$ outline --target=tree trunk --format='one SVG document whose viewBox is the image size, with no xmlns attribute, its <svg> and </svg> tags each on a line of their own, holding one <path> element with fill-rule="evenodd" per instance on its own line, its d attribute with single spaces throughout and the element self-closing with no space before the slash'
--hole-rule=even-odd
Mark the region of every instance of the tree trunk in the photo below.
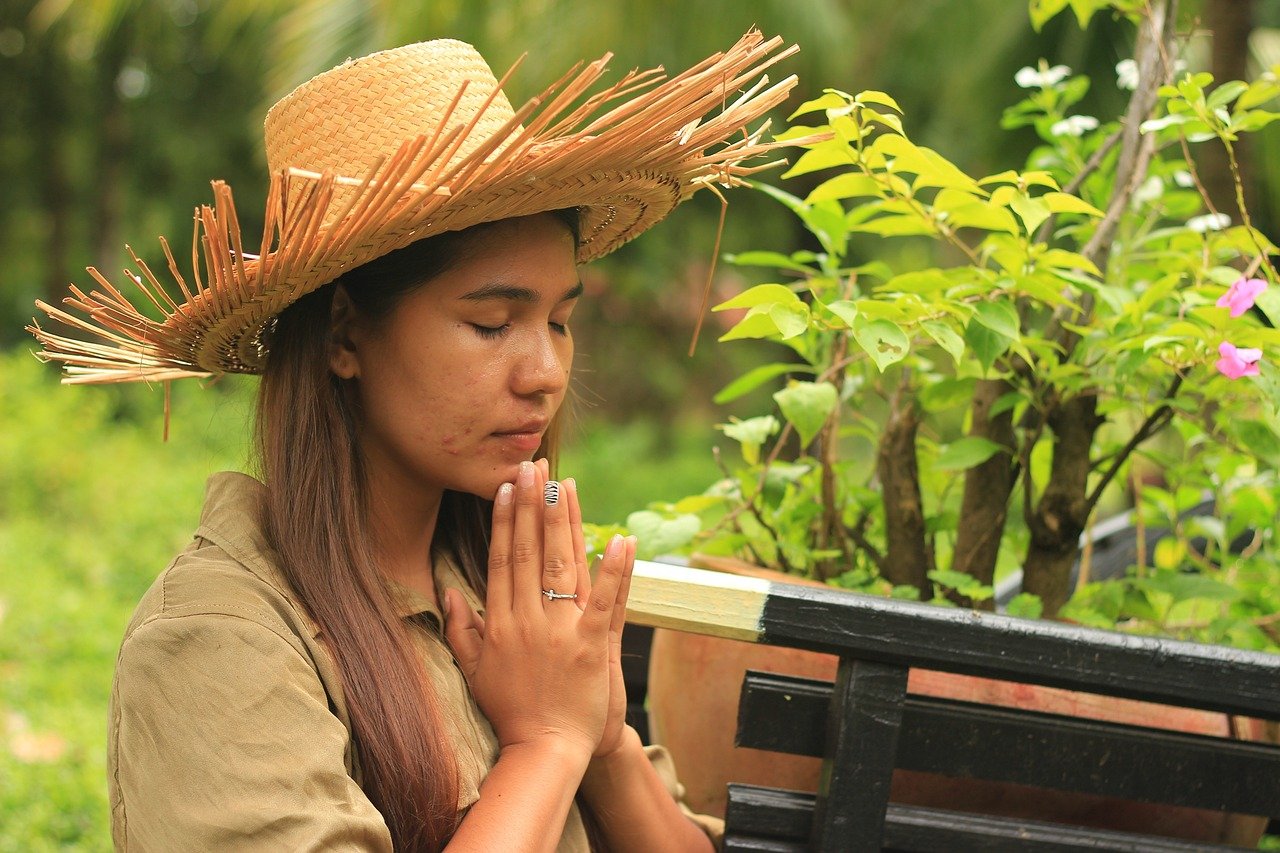
<svg viewBox="0 0 1280 853">
<path fill-rule="evenodd" d="M 44 252 L 45 264 L 42 299 L 57 306 L 66 294 L 70 267 L 72 219 L 75 201 L 69 166 L 66 129 L 69 124 L 66 78 L 70 75 L 61 54 L 62 46 L 57 34 L 49 33 L 38 45 L 37 71 L 32 86 L 39 107 L 32 112 L 32 131 L 42 164 L 39 181 L 40 197 L 47 223 L 47 233 Z"/>
<path fill-rule="evenodd" d="M 917 587 L 924 599 L 931 596 L 931 583 L 926 576 L 934 567 L 934 556 L 926 538 L 922 499 L 919 484 L 916 438 L 921 419 L 919 406 L 905 373 L 903 382 L 893 396 L 890 413 L 882 435 L 877 454 L 877 470 L 881 485 L 885 510 L 886 544 L 884 576 L 893 584 Z"/>
<path fill-rule="evenodd" d="M 951 569 L 968 574 L 984 584 L 992 584 L 1008 512 L 1009 498 L 1015 482 L 1015 469 L 1012 454 L 999 453 L 979 465 L 967 470 Z M 969 436 L 984 438 L 1011 449 L 1015 441 L 1011 407 L 992 418 L 990 411 L 995 402 L 1013 389 L 1010 383 L 1003 379 L 978 381 L 973 395 Z M 984 609 L 993 609 L 994 601 L 990 599 L 978 605 Z M 971 606 L 973 602 L 959 602 Z"/>
<path fill-rule="evenodd" d="M 1089 508 L 1087 486 L 1091 465 L 1091 450 L 1096 432 L 1105 420 L 1096 413 L 1097 397 L 1087 394 L 1066 401 L 1049 416 L 1048 423 L 1054 434 L 1055 440 L 1049 480 L 1028 522 L 1031 538 L 1024 566 L 1023 590 L 1042 598 L 1046 618 L 1055 615 L 1071 595 L 1070 570 L 1079 554 L 1079 538 L 1087 524 Z"/>
<path fill-rule="evenodd" d="M 128 148 L 128 122 L 117 84 L 128 55 L 128 47 L 125 29 L 126 24 L 122 22 L 100 42 L 95 72 L 98 76 L 96 99 L 99 130 L 97 134 L 95 203 L 93 226 L 93 263 L 112 279 L 121 265 L 123 250 L 120 227 L 123 214 L 124 192 L 123 167 Z"/>
<path fill-rule="evenodd" d="M 1212 34 L 1211 69 L 1217 85 L 1232 80 L 1244 80 L 1248 77 L 1249 38 L 1254 26 L 1254 0 L 1206 0 L 1204 8 L 1204 25 Z M 1236 225 L 1241 222 L 1235 195 L 1235 189 L 1225 149 L 1215 141 L 1199 148 L 1199 176 L 1214 206 L 1220 211 L 1229 214 Z M 1242 175 L 1251 174 L 1251 141 L 1248 134 L 1243 134 L 1233 143 L 1238 164 Z M 1244 186 L 1245 201 L 1251 212 L 1258 209 L 1255 182 L 1246 182 Z"/>
</svg>

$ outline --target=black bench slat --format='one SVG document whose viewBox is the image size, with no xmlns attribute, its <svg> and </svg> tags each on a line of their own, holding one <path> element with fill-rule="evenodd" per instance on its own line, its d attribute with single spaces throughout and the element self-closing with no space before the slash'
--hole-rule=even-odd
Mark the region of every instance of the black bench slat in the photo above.
<svg viewBox="0 0 1280 853">
<path fill-rule="evenodd" d="M 1280 816 L 1280 746 L 1081 719 L 924 696 L 907 695 L 896 757 L 888 762 L 904 769 L 964 776 L 1250 814 Z M 824 737 L 832 688 L 830 682 L 750 671 L 744 681 L 739 709 L 737 745 L 820 758 L 826 752 Z"/>
<path fill-rule="evenodd" d="M 841 659 L 832 693 L 832 703 L 825 721 L 825 754 L 832 759 L 824 763 L 815 809 L 815 825 L 819 828 L 812 839 L 812 849 L 823 853 L 875 847 L 882 835 L 885 810 L 888 804 L 906 691 L 908 672 L 905 668 L 849 659 Z"/>
<path fill-rule="evenodd" d="M 882 849 L 939 853 L 1017 853 L 1028 850 L 1037 853 L 1077 853 L 1081 851 L 1130 851 L 1137 853 L 1208 853 L 1240 849 L 1129 833 L 1087 829 L 1048 822 L 972 815 L 940 809 L 890 804 L 885 818 L 883 846 L 862 847 L 850 844 L 842 849 L 855 853 Z M 725 853 L 740 851 L 776 851 L 787 853 L 811 850 L 808 840 L 815 803 L 814 794 L 730 783 L 726 819 L 730 831 L 725 835 Z"/>
<path fill-rule="evenodd" d="M 772 583 L 762 609 L 760 642 L 813 650 L 879 662 L 981 676 L 1274 719 L 1280 706 L 1280 655 L 1118 633 L 1040 620 L 1030 620 L 792 584 Z"/>
</svg>

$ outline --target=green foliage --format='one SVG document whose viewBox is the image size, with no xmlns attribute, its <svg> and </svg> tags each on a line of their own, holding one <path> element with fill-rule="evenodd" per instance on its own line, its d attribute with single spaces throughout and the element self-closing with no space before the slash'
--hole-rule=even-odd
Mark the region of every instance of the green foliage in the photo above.
<svg viewBox="0 0 1280 853">
<path fill-rule="evenodd" d="M 775 277 L 715 306 L 740 314 L 720 340 L 760 339 L 780 346 L 778 360 L 745 373 L 717 395 L 717 403 L 780 384 L 771 407 L 720 426 L 742 449 L 703 497 L 705 508 L 649 508 L 686 539 L 693 511 L 704 524 L 687 548 L 741 556 L 767 566 L 823 578 L 845 588 L 982 603 L 992 597 L 991 571 L 1046 561 L 1050 548 L 1069 548 L 1114 485 L 1137 476 L 1138 452 L 1171 440 L 1187 449 L 1181 465 L 1176 507 L 1208 490 L 1224 496 L 1213 518 L 1176 525 L 1177 535 L 1155 549 L 1151 571 L 1086 589 L 1066 612 L 1082 622 L 1169 631 L 1192 619 L 1215 641 L 1270 647 L 1268 620 L 1280 607 L 1272 595 L 1274 505 L 1252 552 L 1227 562 L 1224 540 L 1208 559 L 1179 531 L 1237 526 L 1228 479 L 1254 504 L 1272 501 L 1280 448 L 1280 387 L 1273 361 L 1280 348 L 1278 281 L 1267 257 L 1276 250 L 1239 207 L 1240 225 L 1202 215 L 1202 201 L 1188 182 L 1182 142 L 1210 141 L 1226 147 L 1278 117 L 1264 108 L 1280 94 L 1273 72 L 1256 81 L 1216 84 L 1208 74 L 1189 74 L 1159 90 L 1153 118 L 1142 127 L 1155 153 L 1135 160 L 1114 121 L 1074 113 L 1090 89 L 1090 79 L 1044 61 L 1015 75 L 1025 97 L 1004 112 L 1003 127 L 1031 129 L 1039 141 L 1022 167 L 974 177 L 939 151 L 914 140 L 899 101 L 879 89 L 853 93 L 831 88 L 797 108 L 782 139 L 821 134 L 783 175 L 784 186 L 756 185 L 809 231 L 820 251 L 790 252 L 770 247 L 733 254 L 731 263 L 767 267 Z M 1069 9 L 1083 27 L 1101 10 L 1138 22 L 1150 8 L 1123 0 L 1038 0 L 1029 7 L 1036 28 Z M 950 562 L 967 525 L 998 517 L 1001 549 L 986 566 Z M 1272 288 L 1257 299 L 1257 316 L 1232 317 L 1217 303 L 1234 281 L 1263 276 Z M 1007 466 L 1015 480 L 1009 491 L 962 504 L 961 497 L 992 465 Z M 1218 349 L 1223 342 L 1264 353 L 1257 375 L 1233 378 Z M 862 248 L 893 241 L 934 246 L 887 261 L 862 257 Z M 1062 603 L 1024 593 L 1010 605 L 1011 613 L 1054 616 Z M 923 531 L 906 546 L 886 533 L 919 518 Z M 1229 472 L 1203 449 L 1224 445 L 1240 452 Z M 890 503 L 878 491 L 886 476 L 913 486 Z M 893 575 L 903 562 L 930 567 L 916 579 Z M 1085 508 L 1062 518 L 1056 500 Z M 1062 542 L 1045 544 L 1051 524 Z M 987 426 L 1003 418 L 1004 433 Z M 1117 172 L 1134 161 L 1139 172 Z"/>
<path fill-rule="evenodd" d="M 57 386 L 54 371 L 22 351 L 0 354 L 0 548 L 0 673 L 0 849 L 110 849 L 105 769 L 106 712 L 115 655 L 127 618 L 144 590 L 190 536 L 198 519 L 203 481 L 212 471 L 243 466 L 249 397 L 247 385 L 229 382 L 211 389 L 175 388 L 172 403 L 175 416 L 171 442 L 162 442 L 162 396 L 157 389 L 101 389 L 94 393 Z"/>
</svg>

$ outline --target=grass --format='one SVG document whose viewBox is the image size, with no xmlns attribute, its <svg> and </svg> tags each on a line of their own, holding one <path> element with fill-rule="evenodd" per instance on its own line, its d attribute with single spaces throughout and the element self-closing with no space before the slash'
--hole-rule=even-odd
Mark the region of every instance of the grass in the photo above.
<svg viewBox="0 0 1280 853">
<path fill-rule="evenodd" d="M 140 596 L 195 530 L 207 475 L 220 469 L 245 469 L 252 382 L 225 381 L 204 390 L 192 381 L 173 385 L 171 440 L 161 442 L 163 394 L 153 387 L 60 388 L 54 370 L 20 351 L 0 354 L 0 642 L 0 853 L 52 850 L 101 851 L 111 850 L 106 777 L 107 711 L 115 657 L 126 624 Z M 669 500 L 704 487 L 716 474 L 708 451 L 711 429 L 684 428 L 663 451 L 663 434 L 651 424 L 638 423 L 618 428 L 587 422 L 573 433 L 562 464 L 562 473 L 579 479 L 589 520 L 616 521 L 653 500 Z"/>
</svg>

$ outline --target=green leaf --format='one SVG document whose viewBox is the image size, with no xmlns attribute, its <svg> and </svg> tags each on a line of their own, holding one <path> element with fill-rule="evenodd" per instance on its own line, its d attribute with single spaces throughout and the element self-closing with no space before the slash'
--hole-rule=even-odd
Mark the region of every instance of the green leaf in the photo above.
<svg viewBox="0 0 1280 853">
<path fill-rule="evenodd" d="M 896 276 L 883 284 L 879 285 L 874 289 L 878 292 L 891 292 L 925 294 L 931 294 L 949 288 L 953 283 L 943 270 L 935 268 L 909 272 Z"/>
<path fill-rule="evenodd" d="M 994 594 L 992 587 L 981 583 L 966 573 L 941 569 L 928 572 L 928 578 L 935 583 L 945 588 L 953 589 L 958 593 L 977 601 L 988 599 Z"/>
<path fill-rule="evenodd" d="M 1237 120 L 1233 120 L 1231 127 L 1235 132 L 1254 132 L 1268 125 L 1280 117 L 1280 113 L 1256 109 L 1245 112 L 1240 115 Z"/>
<path fill-rule="evenodd" d="M 855 302 L 847 300 L 838 300 L 826 305 L 827 309 L 844 323 L 846 327 L 852 327 L 854 320 L 858 315 L 858 310 Z"/>
<path fill-rule="evenodd" d="M 1269 424 L 1259 420 L 1245 419 L 1232 422 L 1232 430 L 1243 445 L 1273 467 L 1280 468 L 1280 438 Z"/>
<path fill-rule="evenodd" d="M 1011 303 L 1004 301 L 981 301 L 975 304 L 974 320 L 1001 335 L 1012 340 L 1018 338 L 1020 334 L 1020 321 L 1016 310 Z"/>
<path fill-rule="evenodd" d="M 1217 87 L 1210 95 L 1206 103 L 1206 107 L 1211 110 L 1226 106 L 1249 89 L 1249 85 L 1242 81 L 1228 81 Z"/>
<path fill-rule="evenodd" d="M 978 321 L 975 316 L 966 326 L 964 337 L 985 372 L 989 372 L 996 359 L 1008 350 L 1012 342 L 1011 338 L 992 330 Z"/>
<path fill-rule="evenodd" d="M 790 169 L 783 173 L 781 177 L 786 179 L 835 167 L 847 167 L 856 163 L 855 154 L 846 144 L 837 140 L 832 140 L 818 144 L 803 154 Z"/>
<path fill-rule="evenodd" d="M 965 346 L 964 340 L 954 330 L 950 325 L 940 321 L 926 321 L 921 324 L 923 331 L 952 357 L 954 361 L 958 364 L 963 354 Z"/>
<path fill-rule="evenodd" d="M 1061 249 L 1047 249 L 1038 258 L 1036 264 L 1054 269 L 1083 270 L 1099 278 L 1103 277 L 1102 273 L 1093 262 L 1081 254 Z"/>
<path fill-rule="evenodd" d="M 813 203 L 826 200 L 840 200 L 849 198 L 873 196 L 884 197 L 884 191 L 879 182 L 870 176 L 862 173 L 852 172 L 838 175 L 823 182 L 806 197 L 806 203 Z"/>
<path fill-rule="evenodd" d="M 847 104 L 845 97 L 835 91 L 828 91 L 817 98 L 804 102 L 788 117 L 788 121 L 792 121 L 799 116 L 816 111 L 838 108 Z"/>
<path fill-rule="evenodd" d="M 838 392 L 832 384 L 824 382 L 793 381 L 786 387 L 773 395 L 787 421 L 793 425 L 799 434 L 802 448 L 807 447 L 818 433 L 838 402 Z"/>
<path fill-rule="evenodd" d="M 916 215 L 887 215 L 856 225 L 848 226 L 851 232 L 869 233 L 887 237 L 894 236 L 931 236 L 937 233 L 935 226 Z"/>
<path fill-rule="evenodd" d="M 1036 32 L 1040 32 L 1046 22 L 1054 17 L 1068 6 L 1068 0 L 1031 0 L 1029 11 L 1031 22 Z"/>
<path fill-rule="evenodd" d="M 1079 213 L 1097 217 L 1102 217 L 1105 213 L 1076 196 L 1059 192 L 1050 192 L 1038 197 L 1038 200 L 1046 205 L 1049 211 L 1056 213 Z"/>
<path fill-rule="evenodd" d="M 857 94 L 854 99 L 855 103 L 872 103 L 890 107 L 899 113 L 903 113 L 903 111 L 896 101 L 890 96 L 884 92 L 873 90 L 866 90 Z"/>
<path fill-rule="evenodd" d="M 736 325 L 718 339 L 722 342 L 741 339 L 777 338 L 784 341 L 796 337 L 804 332 L 808 327 L 810 313 L 807 305 L 798 301 L 792 304 L 768 303 L 754 306 L 748 312 Z"/>
<path fill-rule="evenodd" d="M 1006 614 L 1014 617 L 1032 619 L 1039 619 L 1043 613 L 1043 602 L 1039 596 L 1028 593 L 1020 593 L 1009 600 L 1005 608 Z"/>
<path fill-rule="evenodd" d="M 966 404 L 971 399 L 976 379 L 970 378 L 947 378 L 925 384 L 920 390 L 919 395 L 921 404 L 930 412 L 936 412 Z"/>
<path fill-rule="evenodd" d="M 777 304 L 790 304 L 800 302 L 799 296 L 793 291 L 784 285 L 773 283 L 767 283 L 754 286 L 732 298 L 713 307 L 711 311 L 719 311 L 740 308 L 752 308 L 766 303 Z"/>
<path fill-rule="evenodd" d="M 1046 219 L 1050 216 L 1051 212 L 1047 204 L 1038 198 L 1033 198 L 1024 193 L 1016 193 L 1010 202 L 1010 206 L 1023 222 L 1027 234 L 1033 234 Z"/>
<path fill-rule="evenodd" d="M 725 435 L 739 442 L 744 461 L 749 465 L 756 465 L 759 461 L 759 452 L 761 447 L 769 437 L 778 431 L 781 425 L 777 419 L 771 415 L 766 415 L 743 420 L 731 419 L 730 423 L 718 425 Z"/>
<path fill-rule="evenodd" d="M 899 326 L 890 321 L 882 319 L 868 321 L 860 316 L 855 318 L 853 325 L 853 335 L 858 344 L 871 358 L 880 372 L 884 371 L 887 367 L 905 358 L 909 350 L 910 342 L 907 336 Z"/>
<path fill-rule="evenodd" d="M 957 440 L 946 446 L 934 463 L 934 467 L 939 470 L 964 470 L 979 465 L 999 453 L 1008 451 L 1008 449 L 997 443 L 983 437 L 969 436 Z"/>
<path fill-rule="evenodd" d="M 1248 88 L 1236 103 L 1235 108 L 1239 111 L 1251 109 L 1269 101 L 1280 95 L 1280 85 L 1275 80 L 1259 79 L 1250 84 Z"/>
<path fill-rule="evenodd" d="M 793 363 L 773 363 L 756 367 L 731 382 L 718 392 L 712 399 L 717 404 L 722 405 L 740 397 L 772 379 L 793 372 L 815 372 L 815 368 L 807 364 Z"/>
<path fill-rule="evenodd" d="M 725 254 L 724 258 L 726 262 L 739 266 L 755 266 L 782 269 L 808 274 L 814 272 L 814 268 L 808 266 L 783 253 L 768 251 L 749 251 L 736 254 Z"/>
<path fill-rule="evenodd" d="M 975 181 L 944 157 L 931 149 L 916 145 L 905 137 L 892 134 L 884 134 L 877 138 L 872 147 L 875 152 L 894 160 L 892 170 L 895 174 L 905 172 L 916 175 L 916 187 L 953 188 L 971 190 L 980 190 Z"/>
<path fill-rule="evenodd" d="M 993 418 L 1007 411 L 1015 408 L 1020 404 L 1028 400 L 1025 394 L 1017 391 L 1011 391 L 1001 395 L 991 407 L 988 414 Z"/>
<path fill-rule="evenodd" d="M 643 559 L 652 559 L 657 556 L 674 552 L 688 544 L 701 529 L 701 522 L 697 515 L 684 514 L 673 517 L 666 517 L 650 510 L 641 510 L 630 514 L 626 520 L 626 527 L 638 537 L 637 556 Z"/>
</svg>

